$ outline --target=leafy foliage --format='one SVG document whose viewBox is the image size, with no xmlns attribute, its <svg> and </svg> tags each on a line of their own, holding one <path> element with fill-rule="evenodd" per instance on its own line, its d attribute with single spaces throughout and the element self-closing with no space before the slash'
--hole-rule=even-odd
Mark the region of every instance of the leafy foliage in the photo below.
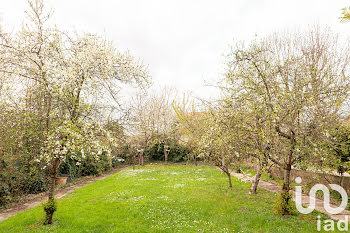
<svg viewBox="0 0 350 233">
<path fill-rule="evenodd" d="M 350 21 L 350 7 L 345 7 L 341 9 L 341 14 L 340 18 L 341 22 L 346 23 Z"/>
<path fill-rule="evenodd" d="M 43 208 L 46 214 L 46 217 L 44 221 L 44 224 L 51 224 L 49 219 L 48 216 L 52 216 L 53 214 L 57 209 L 57 202 L 55 198 L 51 198 L 53 199 L 49 199 L 46 203 L 43 204 Z"/>
<path fill-rule="evenodd" d="M 168 144 L 170 149 L 169 156 L 169 161 L 174 162 L 181 162 L 186 160 L 188 155 L 190 151 L 187 147 L 184 146 L 175 141 L 173 141 Z M 157 142 L 150 146 L 145 152 L 145 156 L 149 158 L 150 160 L 155 161 L 164 161 L 164 143 L 160 142 Z"/>
</svg>

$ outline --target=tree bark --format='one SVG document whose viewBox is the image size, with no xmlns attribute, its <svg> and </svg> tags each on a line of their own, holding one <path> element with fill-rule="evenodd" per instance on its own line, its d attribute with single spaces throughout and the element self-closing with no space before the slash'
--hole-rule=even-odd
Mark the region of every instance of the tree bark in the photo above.
<svg viewBox="0 0 350 233">
<path fill-rule="evenodd" d="M 290 188 L 290 178 L 291 168 L 293 161 L 293 155 L 296 144 L 295 135 L 293 130 L 290 130 L 290 134 L 288 135 L 285 134 L 280 131 L 279 132 L 280 135 L 289 139 L 291 144 L 290 150 L 289 150 L 287 159 L 286 163 L 284 167 L 284 181 L 282 189 L 282 191 L 287 192 L 289 192 Z"/>
<path fill-rule="evenodd" d="M 58 170 L 60 163 L 59 159 L 55 158 L 54 158 L 52 162 L 51 167 L 49 173 L 49 178 L 48 197 L 48 202 L 52 201 L 53 203 L 54 201 L 54 195 L 56 180 Z M 52 224 L 54 211 L 46 211 L 46 215 L 45 224 Z"/>
<path fill-rule="evenodd" d="M 231 189 L 232 187 L 231 176 L 230 172 L 226 172 L 227 176 L 228 176 L 229 186 Z"/>
<path fill-rule="evenodd" d="M 282 132 L 278 125 L 275 128 L 278 134 L 283 137 L 289 140 L 290 140 L 290 150 L 289 150 L 287 159 L 283 167 L 284 171 L 284 178 L 283 185 L 281 193 L 281 199 L 282 215 L 289 215 L 290 213 L 290 207 L 291 195 L 289 191 L 290 191 L 290 177 L 292 164 L 296 161 L 296 158 L 293 159 L 293 154 L 295 149 L 296 143 L 295 133 L 292 128 L 291 130 L 290 128 L 289 133 L 286 133 Z"/>
<path fill-rule="evenodd" d="M 281 207 L 282 205 L 282 215 L 290 215 L 290 207 L 291 196 L 289 190 L 290 192 L 290 178 L 291 170 L 291 166 L 290 164 L 286 166 L 284 172 L 284 181 L 281 194 L 282 200 Z"/>
<path fill-rule="evenodd" d="M 268 176 L 271 178 L 273 178 L 273 174 L 274 164 L 272 164 L 268 167 L 267 172 Z"/>
<path fill-rule="evenodd" d="M 287 165 L 284 170 L 284 180 L 282 190 L 288 192 L 290 189 L 290 179 L 291 169 L 291 165 Z"/>
<path fill-rule="evenodd" d="M 169 150 L 168 149 L 168 145 L 165 144 L 164 147 L 164 151 L 165 161 L 165 165 L 168 165 L 168 154 Z"/>
<path fill-rule="evenodd" d="M 215 165 L 220 169 L 222 173 L 224 173 L 228 176 L 229 186 L 231 189 L 232 185 L 231 178 L 231 174 L 229 168 L 225 166 L 222 165 L 222 160 L 218 160 Z"/>
<path fill-rule="evenodd" d="M 343 187 L 344 187 L 344 174 L 345 173 L 341 172 L 340 181 L 340 186 Z"/>
<path fill-rule="evenodd" d="M 252 184 L 249 190 L 249 194 L 256 194 L 257 192 L 257 188 L 260 180 L 261 174 L 262 165 L 260 161 L 257 169 L 256 174 L 252 182 Z"/>
<path fill-rule="evenodd" d="M 222 163 L 222 167 L 225 167 L 225 157 L 223 157 L 221 161 Z M 224 171 L 224 170 L 222 170 L 221 172 L 223 175 Z"/>
<path fill-rule="evenodd" d="M 139 152 L 139 166 L 144 166 L 144 160 L 143 151 Z"/>
</svg>

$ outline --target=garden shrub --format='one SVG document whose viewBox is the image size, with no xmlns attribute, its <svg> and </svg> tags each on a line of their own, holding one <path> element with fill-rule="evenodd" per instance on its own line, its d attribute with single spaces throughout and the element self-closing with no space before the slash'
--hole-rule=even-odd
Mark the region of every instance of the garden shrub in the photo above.
<svg viewBox="0 0 350 233">
<path fill-rule="evenodd" d="M 35 194 L 43 192 L 47 190 L 47 176 L 44 164 L 35 160 L 31 155 L 20 155 L 18 156 L 5 156 L 1 158 L 0 163 L 0 208 L 4 208 L 10 203 L 16 201 L 24 195 L 29 194 Z M 99 175 L 113 168 L 112 159 L 103 152 L 99 159 L 92 158 L 88 156 L 85 160 L 79 162 L 73 158 L 70 154 L 68 154 L 65 162 L 61 163 L 58 175 L 68 175 L 71 180 L 83 176 L 92 176 Z M 117 166 L 116 161 L 114 166 Z"/>
<path fill-rule="evenodd" d="M 0 208 L 5 206 L 11 202 L 15 201 L 23 195 L 26 194 L 34 194 L 42 192 L 47 190 L 46 180 L 46 176 L 45 171 L 42 164 L 34 161 L 30 156 L 18 156 L 10 157 L 4 156 L 1 161 L 0 166 L 2 172 L 0 174 Z"/>
<path fill-rule="evenodd" d="M 44 224 L 52 224 L 52 217 L 53 213 L 57 210 L 57 202 L 55 198 L 48 200 L 47 202 L 43 204 L 43 208 L 46 214 L 45 221 L 44 219 Z"/>
<path fill-rule="evenodd" d="M 173 141 L 168 144 L 170 148 L 170 151 L 168 157 L 168 161 L 173 162 L 181 162 L 186 160 L 190 151 L 188 148 L 174 141 Z M 145 152 L 145 156 L 149 158 L 150 161 L 163 161 L 164 159 L 164 143 L 160 142 L 161 143 L 156 143 L 150 146 Z"/>
<path fill-rule="evenodd" d="M 276 202 L 274 210 L 274 213 L 278 215 L 296 215 L 297 212 L 296 209 L 291 192 L 288 192 L 282 191 L 282 193 L 277 194 L 278 196 L 277 202 Z"/>
<path fill-rule="evenodd" d="M 69 177 L 73 179 L 76 178 L 83 176 L 94 176 L 99 175 L 111 169 L 112 169 L 112 160 L 104 151 L 101 156 L 98 159 L 91 156 L 87 156 L 83 161 L 78 161 L 73 158 L 70 154 L 66 156 L 66 161 L 61 164 L 59 170 L 59 175 L 69 175 Z"/>
</svg>

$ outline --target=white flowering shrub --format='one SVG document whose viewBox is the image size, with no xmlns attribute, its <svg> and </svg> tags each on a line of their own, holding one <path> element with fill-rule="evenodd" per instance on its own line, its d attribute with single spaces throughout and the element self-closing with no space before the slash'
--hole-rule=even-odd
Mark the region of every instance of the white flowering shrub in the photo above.
<svg viewBox="0 0 350 233">
<path fill-rule="evenodd" d="M 111 150 L 110 146 L 117 146 L 115 143 L 115 139 L 110 136 L 111 134 L 94 124 L 88 124 L 84 122 L 81 122 L 74 124 L 70 121 L 64 121 L 58 126 L 49 131 L 41 149 L 40 159 L 49 163 L 54 159 L 57 159 L 61 162 L 65 162 L 68 153 L 70 154 L 71 158 L 75 160 L 78 166 L 87 156 L 90 156 L 97 160 L 98 160 L 103 153 L 109 157 L 111 156 Z M 109 141 L 108 145 L 105 141 Z"/>
</svg>

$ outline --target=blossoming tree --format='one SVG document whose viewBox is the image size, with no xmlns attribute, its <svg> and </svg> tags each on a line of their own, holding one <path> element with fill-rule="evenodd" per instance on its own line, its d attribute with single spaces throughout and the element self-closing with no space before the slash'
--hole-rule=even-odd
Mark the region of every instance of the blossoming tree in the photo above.
<svg viewBox="0 0 350 233">
<path fill-rule="evenodd" d="M 51 224 L 53 214 L 55 210 L 54 199 L 55 180 L 59 166 L 69 152 L 78 160 L 86 156 L 100 156 L 102 152 L 109 153 L 112 143 L 104 143 L 115 141 L 109 132 L 99 127 L 108 113 L 109 109 L 115 109 L 119 104 L 119 93 L 123 84 L 130 84 L 134 86 L 143 86 L 149 84 L 149 78 L 147 69 L 142 63 L 138 62 L 128 53 L 119 53 L 112 43 L 96 35 L 76 32 L 72 34 L 62 31 L 55 27 L 50 27 L 48 23 L 51 14 L 45 10 L 43 0 L 28 1 L 30 9 L 26 12 L 28 21 L 24 23 L 21 30 L 2 42 L 0 48 L 4 55 L 0 71 L 6 79 L 11 81 L 19 94 L 15 98 L 23 99 L 26 107 L 38 121 L 38 155 L 37 160 L 46 162 L 49 176 L 49 189 L 48 193 L 49 201 L 45 208 L 47 214 L 46 223 Z"/>
</svg>

